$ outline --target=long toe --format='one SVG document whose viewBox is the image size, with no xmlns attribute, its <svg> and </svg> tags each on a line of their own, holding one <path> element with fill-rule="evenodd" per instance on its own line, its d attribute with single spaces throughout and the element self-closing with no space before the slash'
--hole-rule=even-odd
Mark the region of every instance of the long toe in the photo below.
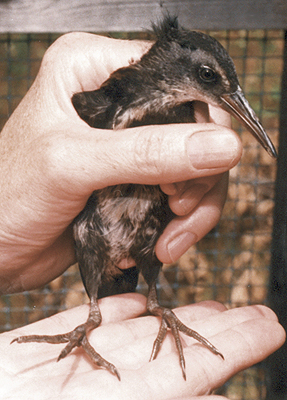
<svg viewBox="0 0 287 400">
<path fill-rule="evenodd" d="M 158 306 L 152 311 L 155 311 L 154 314 L 159 316 L 163 319 L 156 339 L 154 343 L 151 360 L 155 359 L 157 355 L 165 337 L 166 331 L 166 326 L 169 327 L 174 338 L 179 356 L 179 360 L 183 376 L 186 380 L 185 366 L 185 362 L 182 345 L 180 337 L 179 332 L 181 332 L 197 340 L 212 352 L 217 355 L 224 359 L 223 355 L 217 350 L 215 346 L 197 332 L 191 329 L 182 323 L 170 309 L 163 307 Z"/>
<path fill-rule="evenodd" d="M 91 345 L 88 340 L 85 336 L 82 341 L 82 347 L 92 361 L 98 366 L 107 370 L 116 376 L 117 376 L 118 380 L 121 380 L 120 375 L 116 367 L 111 363 L 106 360 L 98 353 L 95 350 Z"/>
<path fill-rule="evenodd" d="M 68 343 L 65 347 L 61 352 L 57 360 L 58 361 L 64 358 L 71 352 L 74 347 L 81 347 L 85 352 L 94 364 L 101 368 L 103 368 L 107 370 L 117 377 L 120 381 L 120 375 L 116 367 L 112 364 L 107 361 L 99 354 L 95 350 L 90 344 L 87 338 L 86 334 L 87 328 L 86 324 L 82 324 L 77 327 L 72 331 L 64 334 L 54 335 L 35 335 L 23 336 L 13 339 L 11 343 L 15 342 L 20 343 L 38 342 L 55 344 L 64 343 Z"/>
<path fill-rule="evenodd" d="M 67 334 L 51 335 L 33 335 L 21 336 L 16 338 L 12 340 L 10 344 L 15 343 L 13 342 L 22 343 L 37 342 L 41 343 L 41 342 L 54 344 L 65 343 L 69 341 L 69 333 L 65 333 Z"/>
</svg>

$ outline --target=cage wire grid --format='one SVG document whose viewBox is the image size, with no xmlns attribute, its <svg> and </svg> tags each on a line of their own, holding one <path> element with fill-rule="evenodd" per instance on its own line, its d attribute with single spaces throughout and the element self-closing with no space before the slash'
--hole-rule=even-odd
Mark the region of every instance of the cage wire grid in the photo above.
<svg viewBox="0 0 287 400">
<path fill-rule="evenodd" d="M 254 138 L 241 127 L 239 123 L 233 120 L 233 126 L 242 138 L 244 150 L 240 163 L 230 171 L 230 181 L 227 200 L 220 222 L 207 236 L 194 246 L 177 262 L 163 267 L 158 286 L 160 300 L 162 305 L 174 307 L 210 299 L 219 301 L 230 307 L 265 303 L 266 299 L 272 230 L 272 214 L 274 202 L 274 184 L 276 172 L 276 164 L 256 142 Z M 235 31 L 206 31 L 218 39 L 229 52 L 235 63 L 239 79 L 247 98 L 260 118 L 268 134 L 276 146 L 278 142 L 280 84 L 283 65 L 284 32 L 280 30 L 257 30 L 251 31 L 241 30 Z M 1 129 L 32 83 L 39 69 L 42 57 L 47 49 L 59 35 L 55 34 L 0 34 L 0 129 Z M 73 265 L 65 273 L 43 288 L 18 294 L 0 296 L 0 332 L 19 327 L 88 301 L 82 284 L 77 266 Z M 231 399 L 263 399 L 265 395 L 264 372 L 259 365 L 238 374 L 217 392 Z M 132 39 L 150 39 L 153 35 L 146 33 L 107 33 L 110 37 Z M 146 285 L 140 279 L 138 292 L 146 293 Z"/>
</svg>

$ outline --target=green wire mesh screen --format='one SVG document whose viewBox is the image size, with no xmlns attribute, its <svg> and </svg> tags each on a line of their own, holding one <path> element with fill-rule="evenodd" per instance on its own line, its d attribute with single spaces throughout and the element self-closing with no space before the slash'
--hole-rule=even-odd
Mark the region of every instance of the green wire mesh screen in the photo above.
<svg viewBox="0 0 287 400">
<path fill-rule="evenodd" d="M 240 133 L 244 146 L 244 151 L 240 164 L 231 170 L 228 197 L 220 223 L 206 237 L 193 247 L 176 263 L 164 267 L 159 279 L 160 304 L 173 307 L 211 299 L 219 301 L 230 307 L 265 303 L 266 299 L 272 230 L 272 214 L 274 199 L 274 184 L 276 172 L 276 163 L 239 124 L 234 121 L 234 128 Z M 278 120 L 280 96 L 280 85 L 283 62 L 284 31 L 278 30 L 258 30 L 250 31 L 229 31 L 207 32 L 218 39 L 227 49 L 234 60 L 242 87 L 248 99 L 260 118 L 275 146 L 278 141 Z M 49 46 L 59 35 L 52 34 L 0 34 L 0 130 L 32 83 L 37 73 L 44 53 Z M 6 331 L 27 324 L 88 301 L 83 288 L 76 264 L 70 268 L 61 276 L 43 288 L 18 294 L 0 296 L 0 331 Z M 259 365 L 238 374 L 218 392 L 232 399 L 263 399 L 265 395 L 264 372 Z M 132 39 L 137 38 L 148 39 L 148 34 L 113 34 L 109 36 Z M 146 286 L 140 280 L 139 291 L 146 293 Z"/>
</svg>

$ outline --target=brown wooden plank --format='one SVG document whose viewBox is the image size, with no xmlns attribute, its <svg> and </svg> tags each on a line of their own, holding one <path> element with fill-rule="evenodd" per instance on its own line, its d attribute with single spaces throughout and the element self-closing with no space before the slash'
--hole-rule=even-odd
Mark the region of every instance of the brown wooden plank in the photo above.
<svg viewBox="0 0 287 400">
<path fill-rule="evenodd" d="M 109 31 L 140 31 L 150 27 L 151 21 L 155 21 L 161 18 L 163 13 L 168 10 L 171 14 L 179 15 L 180 23 L 187 28 L 200 29 L 230 29 L 287 28 L 287 0 L 186 0 L 182 1 L 172 0 L 167 1 L 161 0 L 105 0 L 81 0 L 42 0 L 38 1 L 32 0 L 0 0 L 0 32 L 64 32 L 77 30 L 98 32 Z"/>
<path fill-rule="evenodd" d="M 283 60 L 284 60 L 284 65 L 281 83 L 281 96 L 280 117 L 278 158 L 276 182 L 275 183 L 275 200 L 271 254 L 271 259 L 268 294 L 268 304 L 275 312 L 281 324 L 286 331 L 287 327 L 287 314 L 286 309 L 287 287 L 287 254 L 286 250 L 287 234 L 286 228 L 287 224 L 287 170 L 286 166 L 287 150 L 287 116 L 286 112 L 287 106 L 287 32 L 285 32 L 285 40 Z M 265 361 L 267 390 L 266 400 L 271 400 L 275 399 L 282 400 L 287 399 L 287 341 L 283 346 Z"/>
</svg>

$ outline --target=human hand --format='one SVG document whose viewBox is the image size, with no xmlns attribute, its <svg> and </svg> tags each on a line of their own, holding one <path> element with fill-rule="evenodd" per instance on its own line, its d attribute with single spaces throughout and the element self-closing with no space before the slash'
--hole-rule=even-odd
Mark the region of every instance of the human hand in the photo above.
<svg viewBox="0 0 287 400">
<path fill-rule="evenodd" d="M 196 112 L 201 123 L 138 127 L 115 132 L 91 128 L 79 118 L 70 100 L 74 93 L 99 87 L 108 77 L 112 71 L 128 64 L 131 59 L 137 60 L 149 48 L 150 42 L 121 41 L 84 33 L 74 33 L 63 36 L 54 43 L 45 55 L 39 72 L 33 85 L 3 129 L 0 140 L 0 172 L 1 182 L 0 205 L 0 292 L 5 293 L 31 289 L 43 285 L 58 276 L 75 261 L 71 226 L 74 218 L 83 208 L 92 191 L 110 185 L 122 183 L 162 184 L 162 189 L 170 195 L 171 208 L 179 215 L 167 228 L 157 243 L 156 250 L 159 259 L 164 262 L 174 261 L 190 246 L 206 234 L 218 221 L 225 201 L 227 182 L 227 171 L 238 162 L 241 155 L 241 144 L 235 133 L 222 125 L 228 125 L 229 118 L 223 111 L 210 108 L 209 112 L 201 103 L 197 105 Z M 202 121 L 215 121 L 208 124 Z"/>
<path fill-rule="evenodd" d="M 138 399 L 213 399 L 213 396 L 207 396 L 212 390 L 220 386 L 236 373 L 262 360 L 281 346 L 285 339 L 285 333 L 271 310 L 263 306 L 252 306 L 226 310 L 223 305 L 210 301 L 179 308 L 174 311 L 182 321 L 209 339 L 224 354 L 224 361 L 191 338 L 181 334 L 186 362 L 187 381 L 183 379 L 173 338 L 168 334 L 156 360 L 148 362 L 155 337 L 159 327 L 159 321 L 156 317 L 150 316 L 134 318 L 145 311 L 146 299 L 138 294 L 124 294 L 101 299 L 100 303 L 103 319 L 102 325 L 90 333 L 89 341 L 102 356 L 117 366 L 121 376 L 120 382 L 108 371 L 95 367 L 81 349 L 74 351 L 57 364 L 56 360 L 63 346 L 41 343 L 10 344 L 11 340 L 20 335 L 33 334 L 52 334 L 71 330 L 86 319 L 89 307 L 85 305 L 66 311 L 49 318 L 10 332 L 0 335 L 1 380 L 0 397 L 7 399 L 30 399 L 32 392 L 33 398 L 50 399 L 60 396 L 62 400 L 67 399 L 88 399 L 95 395 L 99 399 Z"/>
</svg>

